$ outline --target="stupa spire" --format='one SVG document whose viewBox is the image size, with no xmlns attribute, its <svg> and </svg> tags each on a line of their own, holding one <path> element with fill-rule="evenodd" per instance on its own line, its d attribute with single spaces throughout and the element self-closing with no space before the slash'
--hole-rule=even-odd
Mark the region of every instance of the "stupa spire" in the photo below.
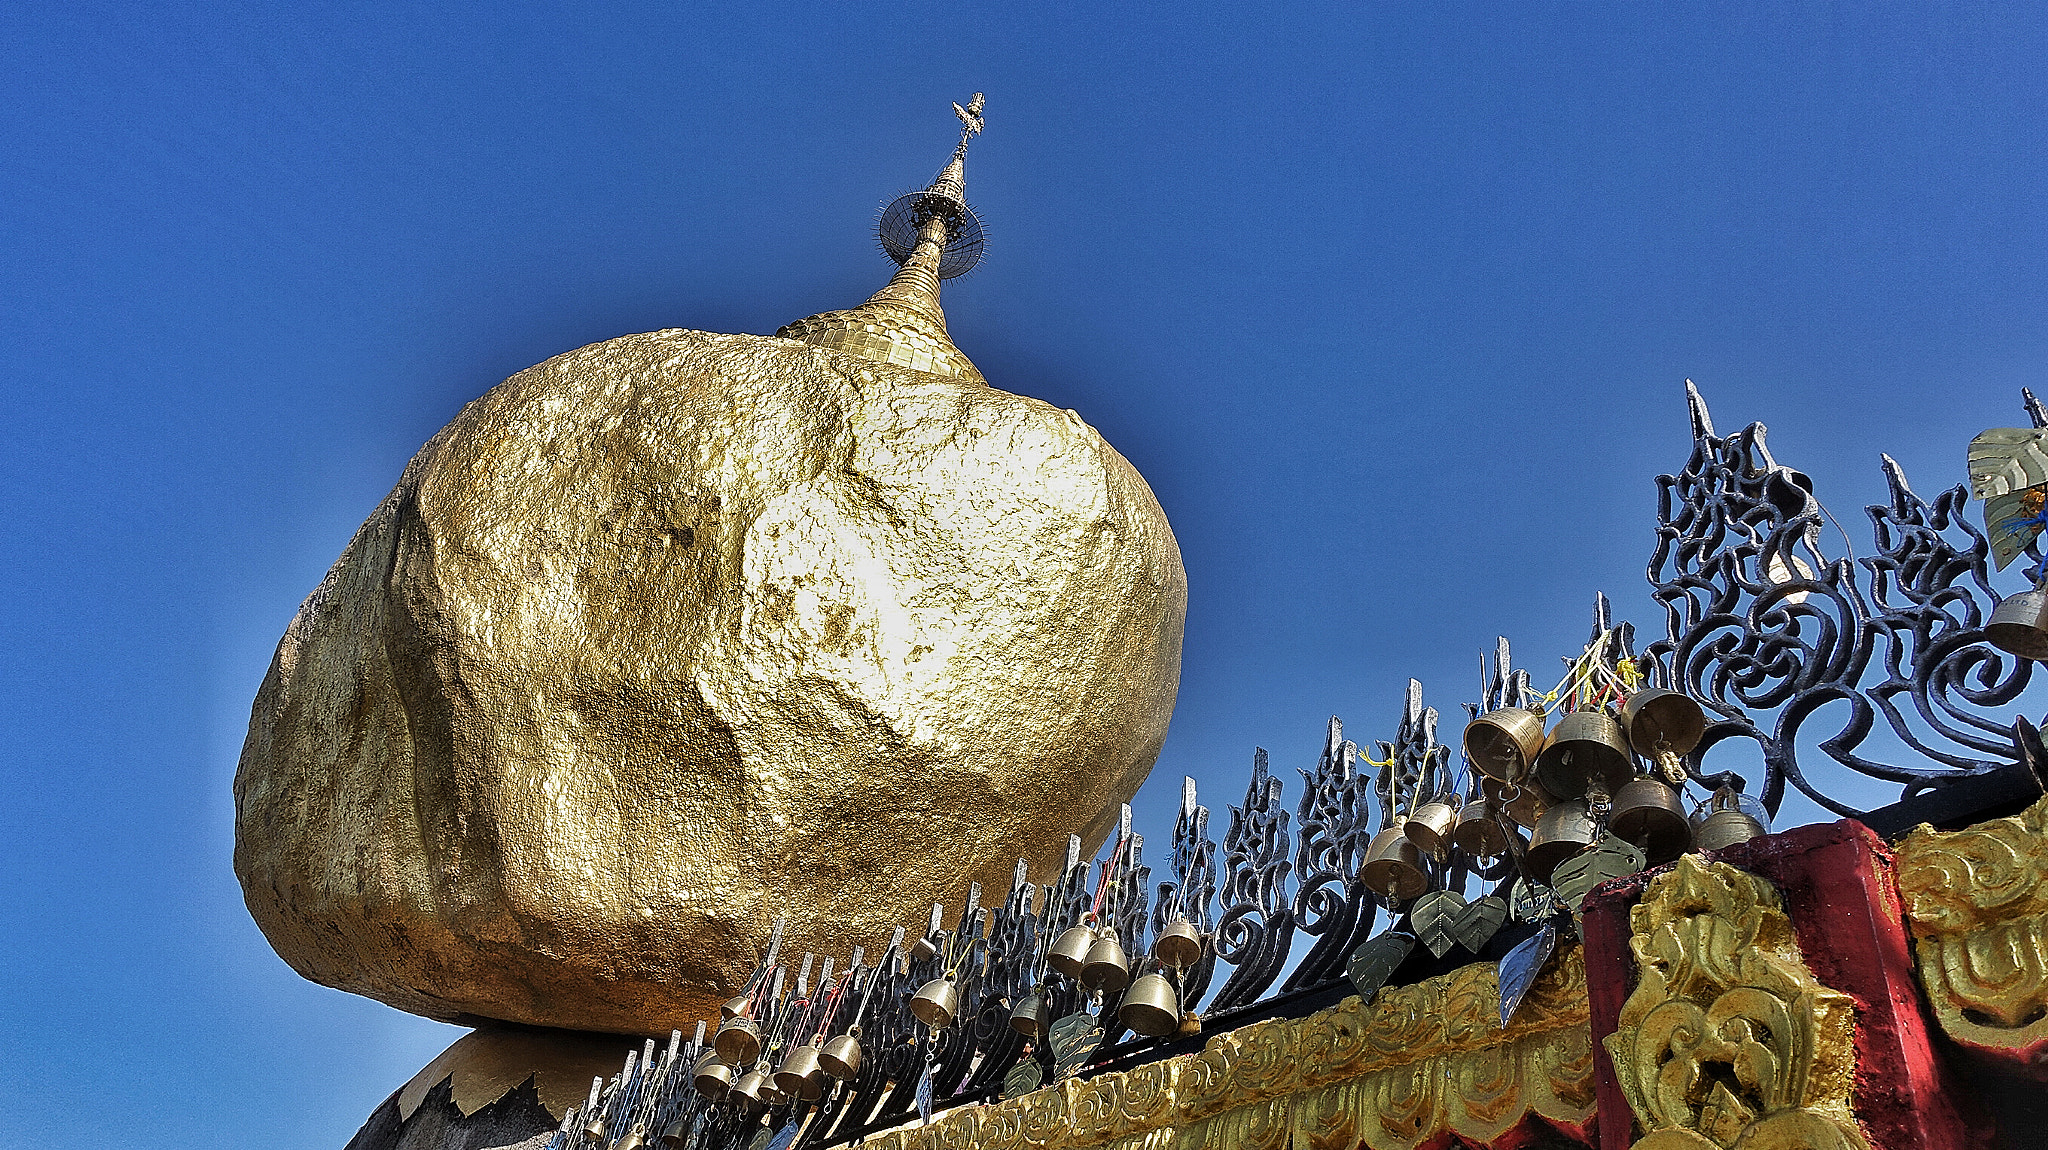
<svg viewBox="0 0 2048 1150">
<path fill-rule="evenodd" d="M 941 282 L 970 270 L 981 258 L 984 238 L 981 224 L 964 196 L 964 160 L 969 142 L 982 128 L 983 95 L 976 92 L 966 105 L 952 105 L 963 127 L 953 156 L 927 188 L 897 197 L 884 207 L 877 223 L 879 245 L 900 267 L 890 281 L 858 308 L 815 315 L 783 327 L 776 335 L 883 362 L 982 381 L 980 373 L 951 342 L 939 300 Z"/>
</svg>

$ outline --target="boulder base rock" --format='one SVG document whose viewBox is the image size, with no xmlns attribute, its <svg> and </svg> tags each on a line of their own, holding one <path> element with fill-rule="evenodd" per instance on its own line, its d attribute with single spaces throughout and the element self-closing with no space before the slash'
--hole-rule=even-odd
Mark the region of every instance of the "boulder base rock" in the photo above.
<svg viewBox="0 0 2048 1150">
<path fill-rule="evenodd" d="M 237 776 L 236 868 L 253 915 L 281 956 L 308 978 L 445 1021 L 477 1017 L 584 1030 L 658 1034 L 708 1016 L 757 960 L 775 917 L 788 915 L 791 952 L 878 948 L 898 923 L 920 929 L 931 902 L 958 903 L 971 879 L 999 898 L 1020 855 L 1048 876 L 1072 831 L 1099 843 L 1158 755 L 1177 688 L 1186 578 L 1165 517 L 1138 473 L 1076 415 L 976 383 L 862 360 L 780 339 L 671 330 L 594 344 L 518 374 L 474 402 L 424 447 L 289 626 L 258 695 Z"/>
</svg>

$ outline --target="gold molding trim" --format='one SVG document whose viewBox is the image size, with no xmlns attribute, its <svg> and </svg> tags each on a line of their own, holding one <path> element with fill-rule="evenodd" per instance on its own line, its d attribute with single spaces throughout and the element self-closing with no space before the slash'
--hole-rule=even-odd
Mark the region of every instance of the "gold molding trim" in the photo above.
<svg viewBox="0 0 2048 1150">
<path fill-rule="evenodd" d="M 1957 832 L 1940 832 L 1922 824 L 1899 843 L 1896 852 L 1898 881 L 1915 944 L 1916 964 L 1922 986 L 1945 1033 L 1961 1044 L 2019 1055 L 2048 1041 L 2048 836 L 2048 797 L 2019 815 L 1987 821 Z"/>
<path fill-rule="evenodd" d="M 1217 1036 L 1200 1052 L 1086 1080 L 1068 1080 L 1019 1098 L 946 1112 L 929 1124 L 868 1139 L 870 1150 L 1073 1150 L 1097 1146 L 1150 1150 L 1408 1150 L 1449 1133 L 1471 1145 L 1486 1146 L 1534 1115 L 1564 1127 L 1583 1128 L 1595 1112 L 1595 1092 L 1583 955 L 1573 946 L 1560 952 L 1519 1008 L 1513 1026 L 1501 1030 L 1496 966 L 1480 962 L 1412 986 L 1384 989 L 1368 1007 L 1354 997 L 1307 1018 L 1267 1020 Z"/>
<path fill-rule="evenodd" d="M 1671 871 L 1652 880 L 1630 915 L 1631 945 L 1640 981 L 1623 1006 L 1616 1032 L 1603 1039 L 1642 1135 L 1635 1150 L 1792 1150 L 1866 1150 L 1851 1108 L 1855 1064 L 1853 1003 L 1849 996 L 1821 984 L 1806 966 L 1775 887 L 1758 877 L 1687 853 Z"/>
</svg>

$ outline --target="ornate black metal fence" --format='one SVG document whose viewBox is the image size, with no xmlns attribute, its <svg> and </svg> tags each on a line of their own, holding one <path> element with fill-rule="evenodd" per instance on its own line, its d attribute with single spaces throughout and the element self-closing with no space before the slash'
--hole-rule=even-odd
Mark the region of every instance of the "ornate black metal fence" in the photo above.
<svg viewBox="0 0 2048 1150">
<path fill-rule="evenodd" d="M 1393 982 L 1500 955 L 1558 910 L 1509 818 L 1519 788 L 1499 788 L 1438 738 L 1439 715 L 1411 679 L 1393 738 L 1366 755 L 1332 717 L 1322 753 L 1290 809 L 1284 784 L 1257 749 L 1242 803 L 1230 806 L 1220 854 L 1192 779 L 1183 784 L 1166 877 L 1154 890 L 1129 813 L 1092 864 L 1072 838 L 1061 870 L 1034 885 L 1020 860 L 1009 892 L 986 908 L 976 886 L 949 927 L 939 906 L 914 938 L 900 932 L 873 964 L 858 949 L 836 978 L 829 958 L 814 983 L 809 955 L 791 980 L 772 952 L 717 1030 L 646 1047 L 565 1121 L 554 1150 L 619 1150 L 658 1141 L 679 1150 L 785 1150 L 840 1145 L 946 1108 L 1197 1048 L 1204 1036 L 1268 1015 L 1312 1011 L 1347 994 L 1346 965 L 1378 927 L 1429 938 L 1429 950 L 1395 950 Z M 1648 574 L 1667 632 L 1637 657 L 1633 629 L 1596 596 L 1592 634 L 1560 688 L 1540 694 L 1503 641 L 1483 665 L 1480 698 L 1467 712 L 1616 710 L 1624 695 L 1650 685 L 1678 690 L 1706 709 L 1704 736 L 1683 760 L 1682 777 L 1707 791 L 1750 788 L 1774 817 L 1789 785 L 1830 811 L 1864 817 L 1882 830 L 1947 806 L 1972 814 L 2038 793 L 2039 739 L 2011 714 L 2034 670 L 1985 643 L 1983 627 L 1999 597 L 1989 584 L 1985 535 L 1965 519 L 1961 485 L 1924 502 L 1887 456 L 1888 503 L 1868 508 L 1877 543 L 1871 556 L 1828 558 L 1822 546 L 1827 515 L 1806 477 L 1772 459 L 1761 423 L 1723 438 L 1689 383 L 1694 449 L 1684 471 L 1657 478 L 1659 523 Z M 1901 787 L 1902 802 L 1873 813 L 1843 801 L 1802 766 L 1799 747 L 1814 737 L 1828 764 Z M 1761 779 L 1706 765 L 1736 739 L 1761 749 Z M 1496 933 L 1506 908 L 1463 916 L 1472 888 L 1510 893 L 1517 920 Z M 1890 763 L 1865 752 L 1879 716 L 1909 753 Z M 1596 785 L 1582 810 L 1604 834 L 1608 796 Z M 1462 833 L 1474 811 L 1506 837 Z"/>
</svg>

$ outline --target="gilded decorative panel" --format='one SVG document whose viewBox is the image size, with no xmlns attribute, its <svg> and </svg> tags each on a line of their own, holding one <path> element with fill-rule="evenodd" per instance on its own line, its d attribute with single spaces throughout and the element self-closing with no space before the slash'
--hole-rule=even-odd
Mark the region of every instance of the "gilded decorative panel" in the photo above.
<svg viewBox="0 0 2048 1150">
<path fill-rule="evenodd" d="M 1067 1080 L 1014 1100 L 948 1111 L 926 1126 L 893 1132 L 867 1141 L 874 1150 L 1075 1150 L 1098 1146 L 1143 1150 L 1408 1150 L 1453 1136 L 1474 1147 L 1495 1144 L 1536 1117 L 1564 1129 L 1584 1129 L 1595 1111 L 1583 957 L 1575 946 L 1560 952 L 1505 1030 L 1500 1027 L 1497 975 L 1492 964 L 1473 964 L 1415 985 L 1383 990 L 1369 1007 L 1354 997 L 1309 1017 L 1258 1022 L 1212 1039 L 1200 1052 L 1086 1080 Z"/>
<path fill-rule="evenodd" d="M 1855 1064 L 1853 1003 L 1848 995 L 1822 985 L 1806 966 L 1775 887 L 1725 863 L 1706 863 L 1689 853 L 1670 871 L 1652 880 L 1630 915 L 1630 947 L 1638 967 L 1638 984 L 1622 1008 L 1619 1028 L 1604 1040 L 1641 1134 L 1636 1150 L 1792 1150 L 1859 1150 L 1867 1146 L 1851 1110 Z"/>
<path fill-rule="evenodd" d="M 1925 826 L 1913 830 L 1897 847 L 1898 879 L 1915 945 L 1917 971 L 1937 1019 L 1951 1039 L 2039 1074 L 2030 1055 L 2048 1045 L 2048 838 L 2048 798 L 2018 816 L 1986 821 L 1959 832 L 1939 832 Z"/>
</svg>

